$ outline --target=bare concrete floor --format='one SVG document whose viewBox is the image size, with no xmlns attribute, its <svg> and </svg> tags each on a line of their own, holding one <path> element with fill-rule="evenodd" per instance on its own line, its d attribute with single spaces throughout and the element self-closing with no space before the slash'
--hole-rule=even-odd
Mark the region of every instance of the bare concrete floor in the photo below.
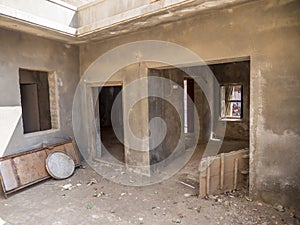
<svg viewBox="0 0 300 225">
<path fill-rule="evenodd" d="M 117 184 L 103 178 L 94 171 L 84 162 L 85 169 L 77 169 L 75 173 L 70 179 L 58 181 L 50 180 L 38 184 L 12 195 L 8 199 L 0 198 L 0 218 L 11 224 L 42 225 L 93 224 L 140 224 L 153 225 L 184 224 L 188 225 L 211 224 L 300 224 L 299 213 L 289 210 L 282 212 L 276 211 L 273 207 L 260 202 L 247 201 L 245 191 L 239 191 L 222 195 L 212 196 L 208 199 L 197 199 L 196 191 L 177 182 L 177 177 L 198 167 L 197 161 L 202 152 L 196 152 L 190 162 L 175 176 L 161 183 L 143 187 L 130 187 Z M 66 184 L 72 184 L 73 188 L 67 191 L 61 187 Z M 91 185 L 86 184 L 93 178 L 98 182 Z"/>
</svg>

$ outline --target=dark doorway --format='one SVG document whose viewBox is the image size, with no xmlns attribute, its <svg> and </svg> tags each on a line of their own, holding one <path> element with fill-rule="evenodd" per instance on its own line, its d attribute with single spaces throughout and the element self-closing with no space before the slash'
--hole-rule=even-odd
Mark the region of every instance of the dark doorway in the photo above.
<svg viewBox="0 0 300 225">
<path fill-rule="evenodd" d="M 122 86 L 106 86 L 102 87 L 98 97 L 99 101 L 99 107 L 100 129 L 100 134 L 102 146 L 101 157 L 105 158 L 106 157 L 112 156 L 121 162 L 125 162 L 124 146 L 123 141 L 124 141 L 123 120 L 122 97 Z M 116 110 L 113 110 L 113 104 L 114 106 Z M 117 138 L 116 131 L 118 135 Z"/>
</svg>

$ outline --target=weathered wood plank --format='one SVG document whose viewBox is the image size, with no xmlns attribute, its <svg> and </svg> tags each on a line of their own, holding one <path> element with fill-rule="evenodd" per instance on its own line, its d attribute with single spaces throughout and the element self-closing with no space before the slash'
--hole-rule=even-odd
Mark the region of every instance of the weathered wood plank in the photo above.
<svg viewBox="0 0 300 225">
<path fill-rule="evenodd" d="M 249 161 L 247 157 L 243 157 L 248 154 L 250 150 L 244 149 L 243 150 L 235 151 L 228 153 L 223 153 L 216 156 L 203 158 L 201 161 L 199 171 L 200 169 L 199 184 L 199 197 L 201 198 L 207 195 L 223 193 L 229 191 L 234 190 L 242 186 L 247 186 L 247 179 L 245 179 L 246 174 L 243 173 L 243 171 L 247 171 L 249 168 Z"/>
<path fill-rule="evenodd" d="M 0 180 L 3 191 L 5 195 L 9 194 L 13 192 L 28 186 L 51 177 L 46 169 L 46 162 L 47 156 L 51 153 L 56 151 L 60 151 L 64 152 L 70 156 L 74 161 L 76 166 L 80 166 L 80 158 L 77 147 L 74 141 L 70 140 L 68 141 L 49 146 L 44 146 L 44 147 L 21 153 L 7 156 L 0 158 Z"/>
</svg>

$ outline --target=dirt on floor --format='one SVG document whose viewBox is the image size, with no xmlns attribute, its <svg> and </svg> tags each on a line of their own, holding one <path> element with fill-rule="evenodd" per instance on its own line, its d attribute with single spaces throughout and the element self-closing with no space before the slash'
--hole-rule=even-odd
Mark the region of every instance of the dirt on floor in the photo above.
<svg viewBox="0 0 300 225">
<path fill-rule="evenodd" d="M 120 225 L 135 224 L 155 225 L 182 224 L 190 225 L 209 224 L 300 224 L 300 213 L 286 209 L 282 213 L 280 207 L 276 209 L 272 206 L 251 200 L 245 191 L 238 191 L 210 197 L 206 199 L 197 198 L 197 191 L 179 183 L 177 179 L 180 173 L 161 183 L 142 187 L 133 187 L 117 184 L 102 177 L 90 168 L 87 164 L 83 163 L 84 167 L 76 170 L 75 174 L 70 179 L 57 181 L 51 179 L 11 195 L 8 199 L 0 198 L 0 224 L 20 224 L 32 225 L 39 224 L 47 225 L 88 224 L 116 224 Z"/>
</svg>

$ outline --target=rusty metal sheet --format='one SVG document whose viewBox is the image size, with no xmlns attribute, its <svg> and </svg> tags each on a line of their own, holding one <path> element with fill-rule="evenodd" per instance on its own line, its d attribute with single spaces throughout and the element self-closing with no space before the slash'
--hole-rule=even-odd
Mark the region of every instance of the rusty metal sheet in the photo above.
<svg viewBox="0 0 300 225">
<path fill-rule="evenodd" d="M 5 197 L 9 194 L 13 192 L 38 182 L 47 179 L 51 177 L 46 168 L 46 160 L 48 155 L 56 151 L 60 151 L 65 153 L 69 155 L 74 161 L 76 167 L 80 165 L 80 158 L 77 147 L 74 141 L 68 139 L 68 141 L 45 147 L 36 149 L 29 151 L 25 152 L 2 157 L 0 159 L 0 180 L 1 184 Z"/>
</svg>

